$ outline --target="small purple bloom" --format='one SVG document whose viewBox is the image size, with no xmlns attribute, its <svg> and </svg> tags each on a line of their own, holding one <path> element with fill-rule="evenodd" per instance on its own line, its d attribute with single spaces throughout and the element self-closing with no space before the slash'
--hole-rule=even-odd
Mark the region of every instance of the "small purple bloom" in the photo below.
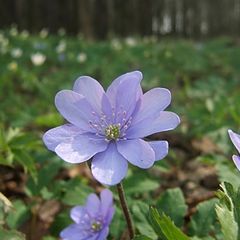
<svg viewBox="0 0 240 240">
<path fill-rule="evenodd" d="M 48 131 L 43 135 L 43 140 L 49 150 L 53 151 L 64 160 L 71 163 L 80 163 L 88 160 L 93 157 L 91 164 L 92 175 L 100 182 L 107 185 L 113 185 L 117 184 L 126 176 L 129 162 L 134 165 L 144 169 L 150 168 L 154 162 L 163 158 L 168 154 L 168 141 L 146 141 L 141 139 L 157 132 L 172 130 L 180 123 L 180 119 L 175 113 L 163 110 L 171 103 L 171 94 L 169 90 L 164 88 L 155 88 L 143 94 L 140 84 L 142 77 L 142 73 L 138 71 L 134 71 L 120 76 L 112 82 L 106 92 L 96 80 L 90 77 L 86 76 L 79 77 L 76 81 L 72 90 L 63 90 L 57 93 L 55 100 L 55 104 L 58 110 L 61 114 L 69 123 L 55 128 Z"/>
<path fill-rule="evenodd" d="M 86 206 L 77 206 L 72 209 L 70 215 L 72 219 L 75 223 L 66 228 L 60 233 L 60 237 L 64 240 L 104 240 L 107 238 L 109 231 L 109 226 L 113 217 L 115 210 L 113 206 L 113 197 L 111 191 L 105 188 L 100 194 L 100 200 L 96 194 L 90 194 L 87 199 Z"/>
<path fill-rule="evenodd" d="M 232 142 L 240 154 L 240 135 L 237 134 L 231 130 L 228 130 L 229 135 Z M 239 171 L 240 171 L 240 157 L 236 155 L 233 155 L 232 158 L 235 164 Z"/>
</svg>

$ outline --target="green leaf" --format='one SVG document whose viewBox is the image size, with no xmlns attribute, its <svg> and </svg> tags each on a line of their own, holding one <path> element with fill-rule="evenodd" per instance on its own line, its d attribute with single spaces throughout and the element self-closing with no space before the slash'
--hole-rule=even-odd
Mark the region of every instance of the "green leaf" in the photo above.
<svg viewBox="0 0 240 240">
<path fill-rule="evenodd" d="M 238 187 L 239 177 L 239 173 L 235 173 L 232 169 L 233 168 L 228 168 L 230 167 L 221 163 L 217 163 L 219 164 L 216 164 L 217 171 L 219 176 L 219 180 L 222 182 L 228 182 L 232 183 L 233 187 L 236 188 Z"/>
<path fill-rule="evenodd" d="M 25 171 L 30 173 L 35 182 L 37 181 L 37 172 L 36 168 L 35 161 L 28 153 L 23 150 L 21 150 L 15 149 L 13 152 L 15 156 L 16 161 L 20 163 L 23 167 Z"/>
<path fill-rule="evenodd" d="M 235 208 L 234 204 L 236 195 L 235 194 L 234 189 L 231 184 L 227 183 L 223 183 L 220 185 L 223 191 L 219 190 L 217 194 L 220 200 L 220 203 L 216 205 L 216 211 L 221 227 L 223 234 L 227 240 L 238 240 L 239 238 L 238 233 L 239 229 L 238 224 L 235 217 Z"/>
<path fill-rule="evenodd" d="M 59 236 L 60 231 L 61 231 L 68 226 L 74 222 L 70 219 L 70 217 L 69 210 L 65 210 L 67 211 L 62 212 L 56 216 L 56 217 L 53 223 L 50 228 L 50 231 L 53 236 Z"/>
<path fill-rule="evenodd" d="M 152 240 L 152 239 L 144 235 L 138 235 L 132 240 Z"/>
<path fill-rule="evenodd" d="M 132 208 L 133 215 L 134 219 L 135 226 L 140 234 L 145 235 L 153 239 L 157 239 L 157 236 L 148 219 L 149 206 L 146 203 L 138 201 L 138 202 L 136 201 Z"/>
<path fill-rule="evenodd" d="M 28 180 L 26 188 L 26 191 L 29 196 L 33 196 L 40 195 L 42 189 L 49 186 L 52 180 L 58 172 L 62 165 L 62 162 L 58 159 L 54 159 L 56 158 L 52 159 L 51 158 L 51 162 L 49 162 L 38 172 L 37 179 L 39 181 L 35 182 L 31 179 Z"/>
<path fill-rule="evenodd" d="M 49 114 L 45 114 L 37 117 L 35 120 L 36 125 L 43 127 L 49 127 L 47 128 L 54 127 L 55 127 L 63 124 L 63 120 L 60 114 L 56 113 L 47 113 Z"/>
<path fill-rule="evenodd" d="M 162 195 L 157 202 L 157 204 L 156 205 L 158 210 L 162 211 L 168 216 L 172 219 L 176 226 L 181 227 L 183 227 L 182 226 L 184 222 L 184 216 L 186 215 L 187 211 L 187 205 L 185 204 L 185 200 L 181 190 L 182 189 L 176 188 L 172 189 L 170 189 L 163 193 Z"/>
<path fill-rule="evenodd" d="M 3 240 L 25 240 L 25 236 L 21 233 L 14 230 L 9 231 L 4 229 L 0 228 L 0 239 Z"/>
<path fill-rule="evenodd" d="M 144 173 L 140 172 L 136 172 L 136 173 L 129 177 L 124 181 L 124 188 L 127 195 L 136 194 L 136 193 L 139 194 L 145 193 L 151 191 L 155 189 L 159 186 L 159 182 L 158 182 L 154 180 L 150 179 L 148 175 Z"/>
<path fill-rule="evenodd" d="M 216 199 L 211 199 L 211 200 L 203 202 L 199 204 L 198 204 L 196 213 L 192 216 L 190 224 L 190 227 L 189 231 L 191 235 L 195 235 L 199 237 L 203 237 L 208 235 L 210 230 L 213 228 L 213 225 L 216 221 L 215 204 L 219 201 Z"/>
<path fill-rule="evenodd" d="M 169 217 L 168 217 L 163 213 L 159 213 L 157 209 L 153 207 L 150 207 L 150 219 L 152 223 L 152 225 L 155 231 L 162 240 L 190 240 L 190 238 L 183 233 L 178 227 L 176 227 Z"/>
<path fill-rule="evenodd" d="M 201 238 L 195 236 L 190 239 L 192 240 L 214 240 L 217 238 L 213 238 L 209 236 Z"/>
<path fill-rule="evenodd" d="M 92 192 L 92 188 L 91 188 L 85 184 L 84 184 L 80 178 L 76 178 L 67 182 L 65 186 L 61 190 L 66 192 L 65 193 L 63 197 L 60 200 L 64 203 L 71 206 L 84 204 L 87 198 L 88 194 L 89 194 Z"/>
<path fill-rule="evenodd" d="M 17 201 L 13 202 L 13 209 L 9 214 L 6 219 L 6 221 L 9 227 L 12 229 L 20 227 L 23 223 L 27 221 L 27 220 L 30 216 L 30 211 L 28 207 L 20 200 L 15 200 Z"/>
</svg>

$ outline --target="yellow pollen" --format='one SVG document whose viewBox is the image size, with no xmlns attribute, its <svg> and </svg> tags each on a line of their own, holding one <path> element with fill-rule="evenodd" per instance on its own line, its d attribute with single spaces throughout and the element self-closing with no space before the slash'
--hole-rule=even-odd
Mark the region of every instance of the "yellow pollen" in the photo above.
<svg viewBox="0 0 240 240">
<path fill-rule="evenodd" d="M 105 130 L 105 135 L 108 141 L 109 140 L 117 140 L 119 138 L 120 134 L 120 124 L 112 124 L 108 126 Z"/>
<path fill-rule="evenodd" d="M 98 221 L 94 222 L 93 222 L 91 226 L 91 229 L 95 232 L 99 231 L 100 229 L 101 231 L 102 226 L 100 222 Z"/>
</svg>

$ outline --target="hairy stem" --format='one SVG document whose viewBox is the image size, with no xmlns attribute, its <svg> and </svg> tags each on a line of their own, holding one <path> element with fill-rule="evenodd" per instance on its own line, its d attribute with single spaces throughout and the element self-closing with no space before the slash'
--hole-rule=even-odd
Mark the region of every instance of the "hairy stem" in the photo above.
<svg viewBox="0 0 240 240">
<path fill-rule="evenodd" d="M 135 234 L 134 229 L 134 228 L 130 213 L 127 203 L 123 187 L 122 183 L 118 183 L 120 184 L 117 184 L 117 188 L 120 201 L 123 212 L 127 223 L 129 235 L 130 239 L 133 239 Z"/>
</svg>

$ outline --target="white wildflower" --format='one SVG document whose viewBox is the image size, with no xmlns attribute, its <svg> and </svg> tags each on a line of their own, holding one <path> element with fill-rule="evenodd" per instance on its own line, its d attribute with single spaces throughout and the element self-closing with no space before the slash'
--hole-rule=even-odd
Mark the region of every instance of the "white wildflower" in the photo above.
<svg viewBox="0 0 240 240">
<path fill-rule="evenodd" d="M 87 60 L 87 56 L 86 53 L 82 52 L 78 54 L 77 57 L 77 61 L 80 63 L 82 63 L 86 61 Z"/>
<path fill-rule="evenodd" d="M 18 30 L 17 30 L 16 26 L 12 26 L 9 32 L 11 36 L 16 36 L 18 34 Z"/>
<path fill-rule="evenodd" d="M 137 45 L 137 42 L 135 38 L 131 37 L 127 37 L 125 40 L 125 42 L 128 46 L 133 47 Z"/>
<path fill-rule="evenodd" d="M 14 58 L 20 58 L 21 57 L 23 53 L 22 49 L 18 48 L 13 48 L 11 51 L 11 56 Z"/>
<path fill-rule="evenodd" d="M 40 33 L 39 34 L 41 38 L 46 38 L 48 35 L 49 34 L 48 29 L 44 28 L 40 31 Z"/>
<path fill-rule="evenodd" d="M 111 44 L 112 48 L 116 50 L 121 50 L 122 49 L 122 45 L 120 41 L 117 39 L 112 39 Z"/>
<path fill-rule="evenodd" d="M 46 58 L 47 57 L 43 54 L 38 52 L 38 53 L 33 54 L 31 55 L 31 59 L 32 63 L 36 66 L 40 66 L 41 65 L 45 62 Z"/>
<path fill-rule="evenodd" d="M 61 53 L 63 53 L 66 49 L 66 42 L 63 40 L 61 40 L 57 46 L 56 48 L 56 52 L 60 54 Z"/>
<path fill-rule="evenodd" d="M 29 32 L 27 30 L 23 30 L 21 33 L 21 37 L 24 39 L 28 38 L 29 36 Z"/>
</svg>

